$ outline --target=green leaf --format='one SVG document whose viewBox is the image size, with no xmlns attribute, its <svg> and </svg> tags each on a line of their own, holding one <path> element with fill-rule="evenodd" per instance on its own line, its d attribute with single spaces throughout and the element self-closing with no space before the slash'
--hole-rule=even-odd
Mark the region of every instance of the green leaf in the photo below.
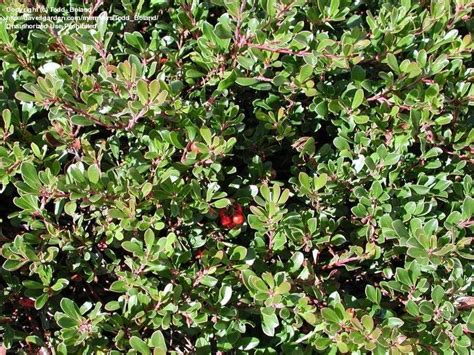
<svg viewBox="0 0 474 355">
<path fill-rule="evenodd" d="M 20 101 L 25 102 L 35 102 L 37 101 L 35 97 L 29 94 L 22 92 L 16 92 L 15 94 L 15 98 Z"/>
<path fill-rule="evenodd" d="M 404 323 L 403 320 L 400 319 L 395 317 L 390 317 L 387 322 L 387 326 L 391 328 L 397 328 L 401 327 Z"/>
<path fill-rule="evenodd" d="M 340 320 L 336 312 L 333 310 L 329 308 L 323 308 L 321 311 L 321 313 L 322 317 L 330 322 L 335 323 L 339 323 L 340 321 Z"/>
<path fill-rule="evenodd" d="M 265 4 L 265 7 L 264 8 L 269 17 L 271 18 L 275 17 L 277 5 L 276 4 L 276 0 L 265 0 L 261 1 Z"/>
<path fill-rule="evenodd" d="M 388 53 L 386 57 L 387 63 L 394 72 L 398 74 L 400 72 L 398 63 L 396 58 L 392 53 Z"/>
<path fill-rule="evenodd" d="M 166 352 L 167 351 L 167 347 L 165 339 L 161 331 L 159 329 L 152 334 L 150 341 L 151 339 L 151 346 L 152 346 Z"/>
<path fill-rule="evenodd" d="M 411 237 L 410 236 L 402 221 L 400 220 L 395 220 L 392 224 L 392 225 L 398 236 L 402 238 L 403 239 L 407 240 Z"/>
<path fill-rule="evenodd" d="M 77 205 L 75 201 L 69 201 L 64 205 L 64 209 L 65 213 L 71 216 L 74 216 L 75 213 L 77 208 Z"/>
<path fill-rule="evenodd" d="M 27 260 L 7 260 L 3 263 L 2 268 L 8 271 L 14 271 L 19 269 L 29 261 Z"/>
<path fill-rule="evenodd" d="M 373 330 L 374 326 L 374 322 L 371 316 L 367 315 L 362 316 L 361 321 L 365 329 L 365 331 L 370 332 Z"/>
<path fill-rule="evenodd" d="M 400 154 L 394 153 L 389 153 L 384 159 L 384 164 L 385 166 L 389 166 L 397 164 L 401 157 Z"/>
<path fill-rule="evenodd" d="M 291 273 L 297 272 L 299 270 L 303 263 L 305 258 L 304 259 L 304 254 L 300 252 L 295 252 L 291 257 L 289 260 L 288 267 L 288 271 Z"/>
<path fill-rule="evenodd" d="M 263 293 L 267 293 L 268 291 L 268 287 L 264 281 L 258 277 L 256 276 L 250 276 L 249 279 L 249 284 L 252 285 L 255 290 Z"/>
<path fill-rule="evenodd" d="M 111 284 L 110 289 L 111 291 L 121 293 L 125 292 L 128 290 L 128 286 L 126 282 L 121 280 L 116 280 L 118 281 L 115 281 Z"/>
<path fill-rule="evenodd" d="M 449 60 L 447 59 L 447 55 L 444 53 L 443 53 L 433 62 L 430 68 L 433 75 L 436 74 L 440 72 L 449 64 Z"/>
<path fill-rule="evenodd" d="M 326 185 L 328 178 L 327 174 L 325 173 L 322 174 L 314 179 L 314 187 L 315 191 L 317 191 L 324 187 Z"/>
<path fill-rule="evenodd" d="M 451 123 L 453 119 L 453 115 L 449 113 L 450 114 L 445 114 L 435 119 L 435 123 L 438 125 L 446 125 Z"/>
<path fill-rule="evenodd" d="M 225 198 L 223 199 L 218 200 L 214 202 L 213 201 L 213 206 L 219 209 L 225 208 L 231 204 L 231 201 L 229 199 Z"/>
<path fill-rule="evenodd" d="M 143 248 L 136 240 L 134 241 L 126 241 L 122 242 L 122 248 L 128 251 L 129 252 L 133 253 L 136 255 L 142 255 L 143 253 Z"/>
<path fill-rule="evenodd" d="M 411 78 L 412 78 L 416 77 L 420 75 L 422 71 L 421 70 L 416 62 L 412 62 L 408 64 L 408 65 L 404 71 L 404 72 L 408 73 L 408 77 Z"/>
<path fill-rule="evenodd" d="M 48 294 L 42 294 L 42 295 L 38 297 L 35 301 L 35 309 L 40 310 L 38 309 L 42 309 L 48 300 L 49 298 Z"/>
<path fill-rule="evenodd" d="M 358 116 L 354 116 L 354 122 L 357 124 L 365 124 L 370 121 L 369 116 L 365 115 L 356 115 Z"/>
<path fill-rule="evenodd" d="M 311 181 L 308 175 L 304 172 L 300 172 L 298 176 L 299 182 L 302 188 L 303 187 L 308 193 L 311 189 Z"/>
<path fill-rule="evenodd" d="M 430 190 L 430 188 L 426 186 L 420 185 L 409 185 L 410 189 L 412 189 L 416 194 L 421 195 L 426 195 Z"/>
<path fill-rule="evenodd" d="M 284 295 L 289 293 L 291 289 L 291 285 L 289 282 L 285 281 L 284 281 L 275 288 L 275 293 L 281 294 Z"/>
<path fill-rule="evenodd" d="M 322 117 L 326 117 L 326 116 L 328 113 L 328 104 L 326 101 L 322 101 L 315 106 L 315 110 L 319 116 L 320 115 Z"/>
<path fill-rule="evenodd" d="M 110 209 L 108 212 L 109 217 L 112 218 L 123 219 L 128 217 L 128 215 L 123 211 L 119 209 Z"/>
<path fill-rule="evenodd" d="M 413 286 L 413 283 L 409 275 L 409 272 L 406 270 L 402 268 L 397 268 L 396 275 L 396 279 L 403 284 L 409 286 Z"/>
<path fill-rule="evenodd" d="M 78 327 L 80 323 L 79 321 L 66 316 L 62 316 L 57 319 L 57 321 L 58 325 L 62 328 L 67 328 L 65 329 L 72 328 L 76 328 Z"/>
<path fill-rule="evenodd" d="M 338 15 L 340 3 L 339 0 L 331 0 L 330 3 L 330 9 L 329 13 L 331 17 L 336 17 L 337 13 Z"/>
<path fill-rule="evenodd" d="M 145 244 L 146 245 L 148 249 L 151 249 L 153 247 L 155 240 L 155 235 L 152 229 L 147 229 L 145 232 L 144 236 Z"/>
<path fill-rule="evenodd" d="M 259 80 L 252 78 L 241 77 L 236 79 L 236 83 L 242 86 L 251 86 L 255 84 L 259 83 Z"/>
<path fill-rule="evenodd" d="M 39 191 L 41 185 L 35 166 L 29 162 L 24 162 L 21 166 L 21 174 L 24 182 L 28 185 L 33 189 Z"/>
<path fill-rule="evenodd" d="M 83 116 L 77 115 L 75 115 L 71 117 L 71 122 L 76 125 L 81 126 L 89 126 L 94 125 L 94 122 L 91 120 Z"/>
<path fill-rule="evenodd" d="M 106 32 L 107 29 L 108 15 L 106 11 L 103 11 L 97 18 L 97 30 L 100 34 L 102 39 L 104 36 Z"/>
<path fill-rule="evenodd" d="M 96 164 L 95 164 L 88 166 L 87 174 L 89 181 L 94 184 L 98 183 L 98 182 L 100 178 L 101 172 L 99 168 Z"/>
<path fill-rule="evenodd" d="M 34 335 L 30 335 L 30 336 L 25 337 L 25 341 L 29 344 L 33 344 L 39 346 L 44 346 L 45 344 L 43 340 L 38 336 Z"/>
<path fill-rule="evenodd" d="M 230 256 L 230 260 L 244 260 L 247 255 L 247 250 L 245 247 L 241 246 L 236 246 L 232 251 Z"/>
<path fill-rule="evenodd" d="M 166 91 L 161 91 L 152 102 L 156 105 L 161 105 L 165 102 L 168 95 L 168 92 Z"/>
<path fill-rule="evenodd" d="M 137 92 L 139 99 L 142 104 L 146 104 L 148 100 L 148 87 L 147 83 L 143 80 L 139 80 L 137 83 Z"/>
<path fill-rule="evenodd" d="M 206 75 L 207 74 L 203 73 L 202 72 L 192 68 L 186 71 L 186 77 L 196 79 L 196 78 L 200 78 Z M 240 79 L 242 79 L 241 77 Z"/>
<path fill-rule="evenodd" d="M 470 330 L 468 331 L 474 332 L 474 310 L 471 310 L 471 311 L 468 318 L 467 323 L 467 328 Z"/>
<path fill-rule="evenodd" d="M 229 72 L 225 75 L 223 80 L 220 81 L 217 88 L 218 91 L 222 91 L 226 89 L 232 85 L 235 81 L 237 79 L 237 75 L 234 69 L 233 71 Z"/>
<path fill-rule="evenodd" d="M 408 248 L 407 253 L 407 255 L 411 256 L 411 257 L 416 259 L 421 258 L 426 258 L 429 256 L 427 251 L 423 249 L 417 248 Z"/>
<path fill-rule="evenodd" d="M 150 350 L 148 346 L 143 340 L 136 336 L 132 336 L 129 341 L 131 347 L 138 352 L 143 355 L 147 355 L 151 354 Z"/>
<path fill-rule="evenodd" d="M 238 340 L 236 344 L 237 349 L 244 351 L 248 351 L 253 349 L 257 347 L 259 345 L 260 341 L 258 338 L 254 337 L 243 337 Z"/>
<path fill-rule="evenodd" d="M 313 66 L 308 64 L 306 64 L 302 66 L 300 70 L 298 80 L 302 83 L 306 81 L 306 80 L 310 78 L 313 72 Z"/>
<path fill-rule="evenodd" d="M 432 293 L 432 297 L 433 301 L 436 306 L 439 306 L 443 300 L 445 292 L 443 288 L 441 286 L 437 285 L 433 288 Z"/>
<path fill-rule="evenodd" d="M 469 219 L 474 216 L 474 200 L 472 197 L 468 196 L 467 195 L 463 202 L 462 207 L 462 215 L 466 220 Z"/>
<path fill-rule="evenodd" d="M 11 120 L 11 111 L 8 109 L 4 109 L 2 112 L 2 116 L 4 123 L 5 130 L 8 130 L 9 126 L 10 128 Z"/>
<path fill-rule="evenodd" d="M 57 292 L 65 288 L 69 283 L 69 281 L 63 278 L 59 278 L 51 287 L 51 289 L 56 292 Z"/>
<path fill-rule="evenodd" d="M 222 285 L 219 291 L 219 303 L 223 306 L 227 304 L 230 300 L 232 295 L 232 289 L 231 287 L 226 285 Z"/>
<path fill-rule="evenodd" d="M 200 129 L 200 133 L 202 137 L 208 146 L 212 145 L 212 134 L 210 129 L 206 127 L 201 127 Z"/>
<path fill-rule="evenodd" d="M 380 304 L 381 298 L 381 291 L 377 288 L 371 285 L 366 285 L 365 292 L 366 295 L 369 300 L 375 304 Z"/>
<path fill-rule="evenodd" d="M 25 195 L 14 199 L 13 201 L 15 205 L 25 210 L 29 210 L 38 211 L 39 209 L 39 205 L 38 198 L 37 196 L 29 195 Z"/>
<path fill-rule="evenodd" d="M 351 106 L 353 110 L 359 107 L 362 103 L 364 99 L 364 92 L 362 89 L 357 89 L 353 98 L 352 104 Z"/>
<path fill-rule="evenodd" d="M 214 287 L 218 282 L 218 279 L 214 277 L 209 275 L 206 275 L 200 279 L 200 283 L 203 285 L 210 287 Z"/>
<path fill-rule="evenodd" d="M 366 77 L 366 70 L 362 67 L 358 65 L 354 65 L 356 66 L 352 67 L 351 74 L 351 79 L 356 82 L 360 82 L 364 80 Z"/>
<path fill-rule="evenodd" d="M 44 287 L 44 285 L 40 282 L 32 280 L 26 280 L 22 282 L 22 285 L 26 287 L 26 288 L 33 289 L 41 289 L 41 291 Z"/>
<path fill-rule="evenodd" d="M 334 138 L 333 142 L 336 147 L 337 148 L 342 151 L 343 150 L 349 150 L 350 148 L 349 144 L 347 140 L 341 137 L 338 137 Z"/>
<path fill-rule="evenodd" d="M 75 320 L 80 321 L 82 318 L 80 311 L 77 305 L 71 300 L 67 298 L 63 298 L 60 302 L 61 310 L 62 308 L 63 312 L 71 318 Z"/>
<path fill-rule="evenodd" d="M 274 336 L 275 332 L 275 330 L 278 326 L 279 325 L 279 321 L 275 313 L 275 310 L 271 307 L 266 307 L 261 309 L 262 319 L 262 329 L 264 333 L 268 336 Z"/>
<path fill-rule="evenodd" d="M 130 33 L 125 33 L 124 38 L 125 42 L 137 49 L 142 50 L 145 48 L 145 42 L 142 35 L 138 32 L 134 31 L 136 32 Z"/>
<path fill-rule="evenodd" d="M 221 39 L 229 39 L 233 37 L 233 33 L 231 29 L 227 23 L 218 23 L 215 28 L 215 32 L 214 30 L 215 35 Z"/>
<path fill-rule="evenodd" d="M 420 313 L 419 314 L 418 305 L 412 300 L 408 300 L 405 306 L 406 309 L 408 313 L 415 317 L 418 317 Z"/>
</svg>

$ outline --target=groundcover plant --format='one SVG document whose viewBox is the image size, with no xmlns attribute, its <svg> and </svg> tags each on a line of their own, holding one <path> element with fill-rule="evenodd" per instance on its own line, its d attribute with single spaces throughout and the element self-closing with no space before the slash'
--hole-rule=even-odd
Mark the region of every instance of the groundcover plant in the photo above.
<svg viewBox="0 0 474 355">
<path fill-rule="evenodd" d="M 4 1 L 0 6 L 0 194 L 0 353 L 82 354 L 249 353 L 264 354 L 361 353 L 390 354 L 470 354 L 474 328 L 473 263 L 473 120 L 472 1 L 279 0 L 147 1 L 129 0 L 86 3 L 47 0 L 45 4 Z"/>
</svg>

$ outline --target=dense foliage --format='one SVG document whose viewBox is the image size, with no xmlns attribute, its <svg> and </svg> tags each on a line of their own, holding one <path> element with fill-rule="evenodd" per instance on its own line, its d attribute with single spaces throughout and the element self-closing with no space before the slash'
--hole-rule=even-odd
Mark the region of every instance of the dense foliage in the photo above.
<svg viewBox="0 0 474 355">
<path fill-rule="evenodd" d="M 11 26 L 40 22 L 12 14 L 12 8 L 25 6 L 12 0 L 0 3 L 0 85 L 0 219 L 0 342 L 13 352 L 141 354 L 238 352 L 299 354 L 304 353 L 469 353 L 474 330 L 473 263 L 474 204 L 472 175 L 474 159 L 472 1 L 274 0 L 151 1 L 125 0 L 75 4 L 96 16 L 95 28 L 31 29 Z M 70 2 L 53 0 L 47 6 L 68 7 Z M 157 18 L 133 20 L 134 14 Z"/>
</svg>

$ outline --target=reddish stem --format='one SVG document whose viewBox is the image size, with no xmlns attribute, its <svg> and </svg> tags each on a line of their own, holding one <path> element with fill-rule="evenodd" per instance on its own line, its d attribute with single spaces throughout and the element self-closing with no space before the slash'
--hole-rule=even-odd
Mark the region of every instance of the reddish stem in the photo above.
<svg viewBox="0 0 474 355">
<path fill-rule="evenodd" d="M 355 257 L 351 257 L 333 262 L 327 265 L 322 266 L 322 269 L 327 270 L 328 270 L 342 266 L 353 261 L 360 261 L 364 259 L 364 257 L 358 256 L 353 256 Z"/>
</svg>

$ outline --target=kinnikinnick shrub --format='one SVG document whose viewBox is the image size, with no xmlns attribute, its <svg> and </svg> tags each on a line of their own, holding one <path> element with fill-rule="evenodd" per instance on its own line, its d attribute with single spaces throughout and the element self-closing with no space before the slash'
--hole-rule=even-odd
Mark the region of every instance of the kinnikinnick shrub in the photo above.
<svg viewBox="0 0 474 355">
<path fill-rule="evenodd" d="M 169 353 L 272 354 L 470 354 L 474 329 L 473 262 L 474 81 L 472 0 L 215 0 L 27 1 L 5 0 L 0 6 L 0 354 L 162 354 Z"/>
</svg>

